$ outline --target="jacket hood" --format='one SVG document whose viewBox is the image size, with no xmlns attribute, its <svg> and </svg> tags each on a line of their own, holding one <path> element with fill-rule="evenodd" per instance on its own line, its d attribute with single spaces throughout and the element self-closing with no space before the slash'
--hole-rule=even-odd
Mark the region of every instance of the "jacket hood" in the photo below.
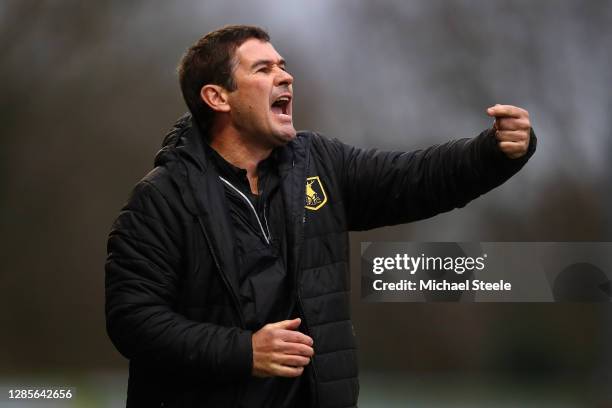
<svg viewBox="0 0 612 408">
<path fill-rule="evenodd" d="M 199 170 L 203 171 L 206 167 L 204 156 L 205 150 L 204 146 L 205 140 L 192 118 L 191 114 L 187 113 L 182 116 L 178 119 L 164 138 L 161 149 L 157 153 L 154 160 L 154 167 L 166 165 L 181 158 L 195 165 Z"/>
</svg>

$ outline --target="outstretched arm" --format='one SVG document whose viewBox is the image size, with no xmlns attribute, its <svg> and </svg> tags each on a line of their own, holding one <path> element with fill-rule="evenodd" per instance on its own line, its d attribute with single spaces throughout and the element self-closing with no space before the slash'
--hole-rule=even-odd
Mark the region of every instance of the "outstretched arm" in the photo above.
<svg viewBox="0 0 612 408">
<path fill-rule="evenodd" d="M 521 169 L 536 149 L 536 139 L 531 127 L 527 111 L 509 105 L 497 105 L 487 110 L 487 114 L 496 118 L 494 126 L 472 139 L 461 139 L 411 152 L 384 152 L 374 149 L 359 149 L 336 141 L 337 167 L 344 193 L 349 229 L 354 230 L 364 230 L 389 225 L 399 224 L 426 218 L 456 208 L 463 207 L 470 201 L 500 185 Z"/>
</svg>

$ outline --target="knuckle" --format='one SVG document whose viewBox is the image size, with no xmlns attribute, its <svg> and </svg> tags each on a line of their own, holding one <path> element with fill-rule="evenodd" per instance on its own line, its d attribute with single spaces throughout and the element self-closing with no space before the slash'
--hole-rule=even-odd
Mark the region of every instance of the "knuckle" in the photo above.
<svg viewBox="0 0 612 408">
<path fill-rule="evenodd" d="M 279 361 L 282 357 L 282 354 L 280 354 L 276 352 L 271 352 L 270 355 L 268 363 L 271 368 L 273 367 L 273 363 L 275 363 Z"/>
<path fill-rule="evenodd" d="M 271 342 L 273 349 L 277 350 L 281 349 L 284 343 L 281 339 L 277 338 L 273 338 Z"/>
</svg>

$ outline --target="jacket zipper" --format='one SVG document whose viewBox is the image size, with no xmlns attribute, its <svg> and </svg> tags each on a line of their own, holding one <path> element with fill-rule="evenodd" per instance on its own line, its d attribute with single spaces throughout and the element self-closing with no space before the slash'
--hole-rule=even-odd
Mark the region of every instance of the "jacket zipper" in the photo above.
<svg viewBox="0 0 612 408">
<path fill-rule="evenodd" d="M 230 293 L 239 318 L 240 326 L 242 329 L 246 329 L 245 321 L 240 307 L 240 303 L 238 298 L 226 276 L 221 267 L 216 254 L 209 237 L 207 232 L 200 217 L 197 217 L 200 228 L 205 237 L 209 250 L 211 253 L 214 262 L 216 266 L 219 271 L 223 281 Z M 244 394 L 246 388 L 246 384 L 242 383 L 240 387 L 239 394 L 239 398 L 235 400 L 234 406 L 237 406 L 241 400 Z"/>
<path fill-rule="evenodd" d="M 317 379 L 316 366 L 314 362 L 314 354 L 312 359 L 311 364 L 313 375 L 314 385 L 313 389 L 314 395 L 314 402 L 315 402 L 314 406 L 318 407 L 321 405 L 319 400 L 318 393 L 318 383 Z M 299 289 L 297 289 L 298 302 L 306 331 L 310 334 L 312 334 L 309 327 L 304 310 L 303 304 L 299 293 Z"/>
<path fill-rule="evenodd" d="M 304 310 L 302 299 L 300 294 L 299 283 L 301 274 L 299 262 L 296 266 L 297 267 L 296 286 L 295 288 L 300 309 L 306 331 L 310 334 L 313 334 L 310 330 Z M 313 357 L 313 361 L 311 361 L 311 365 L 313 374 L 314 384 L 314 398 L 315 402 L 314 406 L 320 406 L 318 391 L 318 383 L 317 379 L 316 366 L 314 362 L 314 355 Z M 301 208 L 302 214 L 302 224 L 306 224 L 305 223 L 306 217 L 306 212 L 305 207 L 306 203 L 305 198 L 303 204 Z M 304 231 L 304 225 L 302 227 L 299 243 L 303 241 Z M 306 166 L 308 166 L 309 157 L 306 157 Z M 306 167 L 306 174 L 308 170 L 308 167 Z"/>
<path fill-rule="evenodd" d="M 266 233 L 261 222 L 256 210 L 250 200 L 237 188 L 233 185 L 227 180 L 220 175 L 219 178 L 241 196 L 247 203 L 252 210 L 255 216 L 263 236 L 267 244 L 270 245 L 270 238 Z M 265 206 L 264 208 L 264 220 L 265 218 Z M 266 228 L 267 226 L 267 220 L 266 222 Z"/>
<path fill-rule="evenodd" d="M 198 222 L 207 242 L 210 251 L 214 262 L 217 268 L 221 273 L 220 273 L 225 284 L 229 290 L 231 294 L 240 320 L 241 328 L 246 329 L 245 323 L 240 306 L 238 298 L 232 289 L 232 287 L 221 267 L 207 232 L 200 217 L 197 216 Z"/>
<path fill-rule="evenodd" d="M 266 215 L 267 203 L 268 202 L 264 201 L 263 208 L 263 216 L 265 224 L 268 234 L 268 236 L 270 240 L 272 239 L 268 223 Z"/>
</svg>

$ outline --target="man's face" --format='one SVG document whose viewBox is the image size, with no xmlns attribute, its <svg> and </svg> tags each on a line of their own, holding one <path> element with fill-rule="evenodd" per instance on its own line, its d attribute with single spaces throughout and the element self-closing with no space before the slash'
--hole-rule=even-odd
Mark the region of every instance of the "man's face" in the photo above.
<svg viewBox="0 0 612 408">
<path fill-rule="evenodd" d="M 257 39 L 249 39 L 236 49 L 235 56 L 236 65 L 232 75 L 237 86 L 235 90 L 229 93 L 228 100 L 232 124 L 243 134 L 254 138 L 268 147 L 273 147 L 285 144 L 294 138 L 296 133 L 292 120 L 293 77 L 286 71 L 284 61 L 271 44 Z"/>
</svg>

